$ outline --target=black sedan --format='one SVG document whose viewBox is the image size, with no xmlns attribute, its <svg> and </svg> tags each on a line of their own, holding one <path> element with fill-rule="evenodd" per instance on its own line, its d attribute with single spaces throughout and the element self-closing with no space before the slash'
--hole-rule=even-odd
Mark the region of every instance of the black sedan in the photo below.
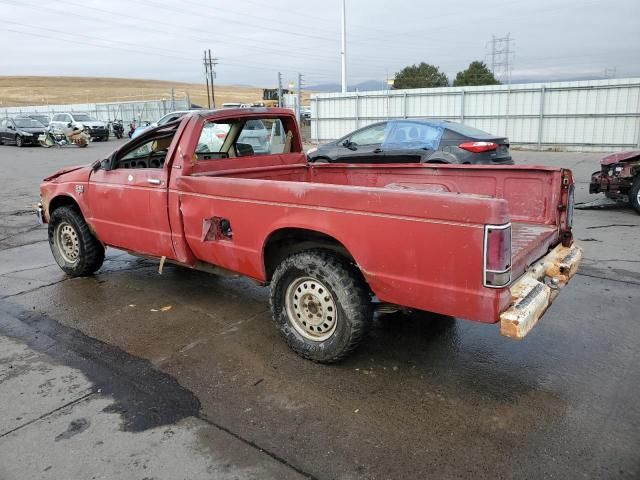
<svg viewBox="0 0 640 480">
<path fill-rule="evenodd" d="M 38 136 L 44 132 L 46 127 L 38 121 L 28 117 L 17 117 L 15 118 L 7 118 L 0 120 L 0 144 L 14 144 L 19 147 L 26 145 L 39 145 Z"/>
<path fill-rule="evenodd" d="M 457 122 L 416 120 L 392 120 L 373 124 L 355 131 L 335 141 L 308 150 L 308 157 L 310 162 L 348 163 L 439 163 L 509 165 L 514 163 L 509 150 L 509 142 L 507 138 L 493 135 Z"/>
</svg>

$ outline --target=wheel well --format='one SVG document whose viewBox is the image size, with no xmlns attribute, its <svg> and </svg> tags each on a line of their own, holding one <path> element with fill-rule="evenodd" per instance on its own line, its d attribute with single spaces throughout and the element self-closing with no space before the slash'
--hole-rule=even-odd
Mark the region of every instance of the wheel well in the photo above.
<svg viewBox="0 0 640 480">
<path fill-rule="evenodd" d="M 80 211 L 79 207 L 75 200 L 71 197 L 66 195 L 60 195 L 54 198 L 49 202 L 48 211 L 49 218 L 55 210 L 60 207 L 65 206 L 69 206 L 74 207 Z"/>
<path fill-rule="evenodd" d="M 268 237 L 263 250 L 263 255 L 266 278 L 269 282 L 273 273 L 279 264 L 288 256 L 293 253 L 316 248 L 321 248 L 337 253 L 351 262 L 355 263 L 355 261 L 345 246 L 333 237 L 316 231 L 298 228 L 284 228 L 274 232 Z"/>
</svg>

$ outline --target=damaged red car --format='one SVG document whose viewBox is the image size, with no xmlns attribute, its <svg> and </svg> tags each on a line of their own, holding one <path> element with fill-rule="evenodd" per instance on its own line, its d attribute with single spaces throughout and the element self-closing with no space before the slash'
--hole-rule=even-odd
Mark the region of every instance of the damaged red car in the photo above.
<svg viewBox="0 0 640 480">
<path fill-rule="evenodd" d="M 601 161 L 601 170 L 593 173 L 591 179 L 589 193 L 604 193 L 606 197 L 619 202 L 627 202 L 640 214 L 640 150 L 629 151 L 616 153 L 604 157 Z"/>
</svg>

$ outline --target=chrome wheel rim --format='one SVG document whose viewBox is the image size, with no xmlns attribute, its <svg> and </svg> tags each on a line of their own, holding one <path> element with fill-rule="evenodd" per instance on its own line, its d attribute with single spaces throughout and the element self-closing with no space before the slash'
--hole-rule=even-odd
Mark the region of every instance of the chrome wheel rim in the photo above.
<svg viewBox="0 0 640 480">
<path fill-rule="evenodd" d="M 314 341 L 323 341 L 331 337 L 336 329 L 338 318 L 337 306 L 333 295 L 327 287 L 316 279 L 309 277 L 302 277 L 293 281 L 287 289 L 285 302 L 287 312 L 290 322 L 298 333 L 305 338 Z"/>
<path fill-rule="evenodd" d="M 80 244 L 78 235 L 75 229 L 67 222 L 63 222 L 56 226 L 55 235 L 56 246 L 59 252 L 66 262 L 71 263 L 75 263 L 78 259 L 80 252 Z"/>
</svg>

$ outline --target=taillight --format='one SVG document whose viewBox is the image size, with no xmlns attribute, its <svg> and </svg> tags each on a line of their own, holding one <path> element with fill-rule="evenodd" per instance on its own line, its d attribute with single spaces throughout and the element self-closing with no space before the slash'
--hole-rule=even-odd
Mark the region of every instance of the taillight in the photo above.
<svg viewBox="0 0 640 480">
<path fill-rule="evenodd" d="M 511 223 L 504 225 L 486 225 L 484 239 L 484 287 L 500 288 L 508 285 L 511 280 Z"/>
<path fill-rule="evenodd" d="M 569 187 L 568 199 L 567 212 L 567 226 L 569 229 L 573 227 L 573 222 L 575 202 L 575 185 L 571 184 Z"/>
<path fill-rule="evenodd" d="M 475 153 L 479 153 L 484 152 L 496 150 L 499 145 L 493 142 L 479 141 L 474 142 L 467 142 L 459 144 L 459 148 Z"/>
</svg>

